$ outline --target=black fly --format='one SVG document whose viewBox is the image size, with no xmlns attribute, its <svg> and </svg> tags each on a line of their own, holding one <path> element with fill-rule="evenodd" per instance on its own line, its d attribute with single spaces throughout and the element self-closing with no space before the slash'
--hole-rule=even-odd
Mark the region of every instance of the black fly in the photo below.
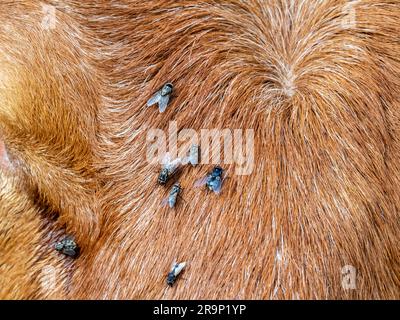
<svg viewBox="0 0 400 320">
<path fill-rule="evenodd" d="M 158 183 L 161 185 L 166 185 L 169 180 L 177 171 L 181 166 L 183 161 L 179 158 L 175 159 L 176 160 L 171 160 L 169 153 L 167 153 L 162 162 L 162 167 L 158 177 Z"/>
<path fill-rule="evenodd" d="M 80 250 L 78 246 L 72 237 L 66 237 L 66 238 L 55 244 L 55 249 L 60 252 L 68 256 L 72 257 L 76 257 L 79 253 Z"/>
<path fill-rule="evenodd" d="M 186 262 L 181 262 L 183 263 L 174 263 L 174 264 L 171 270 L 168 274 L 167 279 L 166 281 L 168 285 L 172 287 L 180 273 L 182 272 L 186 265 Z"/>
<path fill-rule="evenodd" d="M 163 87 L 152 96 L 147 102 L 147 106 L 149 107 L 153 105 L 158 103 L 159 108 L 159 112 L 162 113 L 165 111 L 168 105 L 173 89 L 173 85 L 170 83 L 166 83 Z"/>
<path fill-rule="evenodd" d="M 198 187 L 206 185 L 207 189 L 216 193 L 219 194 L 221 191 L 222 186 L 224 179 L 223 174 L 224 176 L 224 171 L 221 167 L 217 166 L 216 165 L 211 172 L 207 174 L 207 176 L 199 180 L 195 183 L 195 187 Z"/>
<path fill-rule="evenodd" d="M 178 197 L 182 189 L 179 182 L 178 182 L 173 185 L 169 195 L 166 199 L 163 200 L 162 204 L 164 205 L 168 204 L 170 208 L 174 208 L 176 204 L 177 200 Z"/>
</svg>

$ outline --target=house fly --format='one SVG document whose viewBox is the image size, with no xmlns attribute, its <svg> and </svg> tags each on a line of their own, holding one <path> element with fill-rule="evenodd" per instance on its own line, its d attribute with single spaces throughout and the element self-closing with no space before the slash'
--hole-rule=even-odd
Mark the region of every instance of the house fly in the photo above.
<svg viewBox="0 0 400 320">
<path fill-rule="evenodd" d="M 166 110 L 173 90 L 173 85 L 170 83 L 166 83 L 163 87 L 154 94 L 147 102 L 147 106 L 149 107 L 155 104 L 158 104 L 159 108 L 159 112 L 162 113 Z"/>
</svg>

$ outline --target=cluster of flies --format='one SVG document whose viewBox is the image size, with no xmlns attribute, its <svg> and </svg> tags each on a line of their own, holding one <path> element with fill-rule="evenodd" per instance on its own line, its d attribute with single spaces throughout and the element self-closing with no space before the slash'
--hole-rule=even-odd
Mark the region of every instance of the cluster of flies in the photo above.
<svg viewBox="0 0 400 320">
<path fill-rule="evenodd" d="M 200 148 L 198 145 L 192 145 L 188 153 L 188 157 L 172 159 L 168 152 L 162 161 L 162 167 L 158 177 L 158 183 L 161 185 L 166 185 L 169 181 L 182 166 L 190 163 L 192 166 L 196 166 L 199 162 Z M 208 190 L 212 191 L 218 194 L 220 193 L 223 181 L 224 170 L 221 167 L 217 166 L 204 177 L 195 183 L 195 187 L 206 186 Z M 148 100 L 147 105 L 149 107 L 157 104 L 159 108 L 159 112 L 163 113 L 166 109 L 170 100 L 173 90 L 173 86 L 171 83 L 167 83 Z M 170 208 L 174 208 L 176 204 L 179 195 L 182 190 L 180 183 L 178 182 L 173 185 L 168 198 L 163 201 L 163 204 L 168 204 Z"/>
<path fill-rule="evenodd" d="M 157 181 L 159 185 L 165 186 L 184 165 L 190 164 L 195 167 L 199 162 L 200 148 L 198 145 L 192 145 L 188 153 L 187 157 L 183 158 L 171 159 L 168 152 L 162 161 L 162 166 Z M 219 194 L 221 190 L 224 178 L 224 171 L 220 166 L 215 166 L 206 176 L 195 182 L 195 187 L 200 187 L 205 186 L 210 191 Z M 154 105 L 158 105 L 160 114 L 166 110 L 173 91 L 173 84 L 167 83 L 148 100 L 147 104 L 148 108 Z M 56 243 L 55 248 L 57 251 L 74 258 L 78 256 L 80 249 L 72 237 L 69 236 L 64 239 Z M 182 188 L 179 182 L 174 182 L 167 198 L 162 201 L 162 205 L 167 205 L 171 208 L 175 207 L 182 191 Z M 169 286 L 173 286 L 177 278 L 186 266 L 186 262 L 173 264 L 170 272 L 168 273 L 166 282 Z"/>
<path fill-rule="evenodd" d="M 183 158 L 171 159 L 170 155 L 167 153 L 162 162 L 162 166 L 158 178 L 158 184 L 165 186 L 178 171 L 183 166 L 189 164 L 195 166 L 199 163 L 200 147 L 197 145 L 192 145 L 189 150 L 187 157 Z M 221 190 L 224 178 L 224 171 L 221 167 L 216 166 L 206 176 L 195 182 L 195 187 L 206 186 L 207 189 L 217 194 L 219 194 Z M 173 86 L 171 83 L 167 83 L 148 100 L 147 104 L 148 108 L 154 105 L 158 105 L 159 112 L 162 113 L 166 110 L 173 91 Z M 175 207 L 182 191 L 181 183 L 175 182 L 172 187 L 167 198 L 162 201 L 162 205 L 167 205 L 171 208 Z M 186 261 L 181 263 L 174 263 L 167 277 L 167 284 L 172 287 L 178 276 L 184 269 L 186 265 Z"/>
</svg>

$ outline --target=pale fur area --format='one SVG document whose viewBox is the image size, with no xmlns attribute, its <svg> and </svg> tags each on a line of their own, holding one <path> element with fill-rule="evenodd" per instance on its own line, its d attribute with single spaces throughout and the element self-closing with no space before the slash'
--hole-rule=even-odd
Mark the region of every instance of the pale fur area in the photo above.
<svg viewBox="0 0 400 320">
<path fill-rule="evenodd" d="M 395 299 L 400 297 L 399 209 L 400 171 L 400 80 L 399 3 L 392 1 L 354 1 L 356 24 L 348 24 L 348 1 L 163 1 L 91 1 L 54 1 L 57 11 L 57 27 L 48 33 L 39 30 L 40 6 L 31 1 L 3 2 L 0 6 L 0 62 L 0 133 L 20 179 L 28 180 L 27 190 L 35 190 L 39 196 L 39 205 L 47 205 L 59 214 L 59 224 L 75 235 L 83 249 L 71 272 L 67 267 L 63 273 L 71 277 L 67 298 L 102 299 L 135 298 L 180 299 Z M 242 128 L 255 130 L 255 160 L 253 173 L 248 176 L 230 175 L 220 197 L 192 187 L 194 181 L 208 172 L 213 165 L 200 165 L 185 171 L 180 180 L 185 201 L 172 211 L 160 205 L 167 191 L 156 185 L 158 167 L 146 161 L 146 127 L 167 130 L 170 121 L 177 121 L 179 128 L 208 129 Z M 164 114 L 145 106 L 150 96 L 168 80 L 175 85 L 174 98 Z M 341 269 L 348 264 L 358 269 L 356 290 L 343 290 Z M 185 270 L 172 289 L 164 281 L 172 263 L 187 261 Z M 15 289 L 21 297 L 30 297 L 21 278 L 21 286 Z M 38 225 L 37 238 L 43 237 L 43 231 Z M 232 166 L 223 166 L 231 173 Z"/>
</svg>

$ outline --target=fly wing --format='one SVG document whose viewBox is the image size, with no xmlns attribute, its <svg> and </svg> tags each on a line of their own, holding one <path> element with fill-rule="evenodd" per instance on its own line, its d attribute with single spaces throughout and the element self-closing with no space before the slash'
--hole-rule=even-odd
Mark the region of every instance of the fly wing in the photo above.
<svg viewBox="0 0 400 320">
<path fill-rule="evenodd" d="M 168 164 L 168 168 L 171 173 L 174 173 L 183 163 L 181 158 L 176 158 L 176 159 L 172 161 Z"/>
<path fill-rule="evenodd" d="M 185 267 L 186 266 L 186 262 L 181 262 L 183 263 L 176 264 L 174 268 L 174 275 L 177 276 L 180 274 Z"/>
<path fill-rule="evenodd" d="M 218 183 L 218 186 L 217 184 L 213 190 L 214 192 L 215 193 L 219 195 L 221 193 L 222 185 L 223 181 L 221 181 Z"/>
<path fill-rule="evenodd" d="M 225 179 L 229 176 L 225 173 L 224 172 L 221 180 L 219 184 L 219 186 L 218 184 L 214 190 L 215 193 L 219 195 L 221 192 L 222 186 L 225 180 Z"/>
<path fill-rule="evenodd" d="M 165 111 L 168 105 L 169 99 L 169 95 L 161 96 L 161 94 L 158 102 L 159 106 L 159 112 L 162 113 Z"/>
<path fill-rule="evenodd" d="M 169 206 L 171 209 L 175 207 L 177 200 L 178 196 L 178 192 L 176 192 L 171 194 L 170 195 L 168 201 Z"/>
<path fill-rule="evenodd" d="M 171 272 L 173 272 L 175 268 L 178 264 L 177 262 L 173 262 L 171 266 L 171 270 L 170 268 Z"/>
<path fill-rule="evenodd" d="M 200 187 L 204 186 L 207 182 L 207 180 L 208 176 L 206 176 L 200 179 L 195 182 L 194 187 Z"/>
<path fill-rule="evenodd" d="M 75 250 L 71 249 L 66 249 L 64 248 L 62 252 L 66 255 L 73 257 L 77 255 L 75 254 L 77 254 Z"/>
<path fill-rule="evenodd" d="M 170 164 L 171 162 L 171 156 L 169 152 L 167 152 L 164 156 L 161 161 L 161 163 L 164 167 Z"/>
<path fill-rule="evenodd" d="M 159 91 L 153 95 L 147 102 L 147 106 L 149 107 L 157 103 L 159 103 L 160 100 L 162 96 L 161 97 L 161 92 Z"/>
<path fill-rule="evenodd" d="M 165 198 L 164 198 L 161 203 L 161 206 L 164 207 L 168 205 L 169 203 L 169 196 Z"/>
</svg>

